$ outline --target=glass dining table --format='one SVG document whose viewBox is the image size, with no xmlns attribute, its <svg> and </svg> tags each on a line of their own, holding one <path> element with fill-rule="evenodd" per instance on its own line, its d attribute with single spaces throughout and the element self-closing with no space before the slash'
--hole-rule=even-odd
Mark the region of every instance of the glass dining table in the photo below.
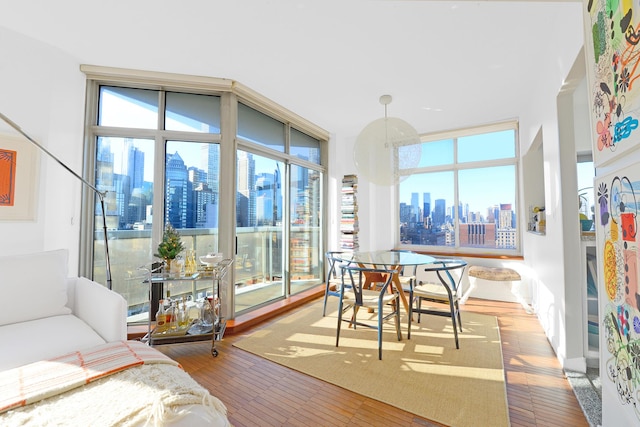
<svg viewBox="0 0 640 427">
<path fill-rule="evenodd" d="M 384 268 L 398 271 L 404 267 L 431 264 L 439 260 L 431 256 L 407 251 L 382 250 L 380 251 L 358 252 L 352 252 L 336 253 L 333 257 L 338 261 L 344 263 L 355 263 L 362 267 Z M 403 305 L 408 314 L 412 311 L 405 292 L 403 292 L 398 273 L 393 275 L 392 282 L 398 291 Z M 370 274 L 365 276 L 365 286 L 378 282 L 385 281 L 379 274 Z"/>
</svg>

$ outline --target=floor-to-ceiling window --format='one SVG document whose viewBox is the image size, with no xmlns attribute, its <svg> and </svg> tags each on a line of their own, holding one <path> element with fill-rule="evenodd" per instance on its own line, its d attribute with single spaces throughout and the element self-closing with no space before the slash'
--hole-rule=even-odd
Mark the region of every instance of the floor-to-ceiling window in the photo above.
<svg viewBox="0 0 640 427">
<path fill-rule="evenodd" d="M 201 79 L 195 79 L 191 89 L 183 82 L 172 86 L 174 74 L 162 85 L 157 72 L 145 81 L 136 72 L 130 82 L 123 84 L 122 74 L 116 79 L 95 78 L 88 72 L 86 154 L 85 176 L 105 193 L 105 212 L 113 288 L 128 300 L 130 321 L 147 320 L 149 311 L 149 288 L 140 278 L 139 268 L 161 260 L 155 255 L 165 227 L 170 224 L 179 232 L 186 250 L 196 250 L 197 256 L 216 251 L 234 259 L 233 267 L 225 279 L 227 300 L 224 314 L 229 317 L 318 284 L 322 282 L 322 192 L 325 166 L 320 161 L 325 135 L 312 125 L 291 115 L 264 98 L 256 97 L 265 104 L 259 113 L 254 98 L 249 108 L 233 90 L 241 85 L 228 85 L 228 81 L 214 78 L 212 88 L 204 88 Z M 92 193 L 85 192 L 83 202 L 87 209 L 83 215 L 81 268 L 84 274 L 102 282 L 106 275 L 101 203 Z M 168 284 L 171 296 L 190 295 L 195 298 L 206 295 L 210 284 L 205 281 Z"/>
</svg>

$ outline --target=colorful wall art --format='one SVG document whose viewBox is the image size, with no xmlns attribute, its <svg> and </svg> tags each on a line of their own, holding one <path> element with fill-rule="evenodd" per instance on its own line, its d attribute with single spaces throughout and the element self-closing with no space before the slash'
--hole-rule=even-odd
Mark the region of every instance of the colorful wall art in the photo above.
<svg viewBox="0 0 640 427">
<path fill-rule="evenodd" d="M 0 135 L 0 221 L 34 221 L 36 216 L 37 187 L 39 154 L 36 146 L 24 138 L 4 135 Z"/>
<path fill-rule="evenodd" d="M 15 201 L 15 185 L 16 173 L 17 151 L 0 149 L 0 206 L 13 206 Z"/>
<path fill-rule="evenodd" d="M 585 5 L 585 46 L 588 76 L 588 91 L 590 92 L 591 130 L 595 144 L 593 155 L 595 167 L 605 164 L 640 142 L 639 120 L 640 116 L 640 41 L 640 7 L 637 2 L 625 0 L 586 0 Z"/>
<path fill-rule="evenodd" d="M 596 180 L 596 231 L 599 239 L 598 250 L 598 259 L 600 263 L 601 281 L 601 322 L 600 333 L 604 335 L 601 344 L 601 357 L 605 371 L 600 372 L 601 382 L 611 382 L 624 411 L 629 413 L 640 422 L 640 293 L 638 269 L 640 252 L 638 250 L 638 204 L 640 200 L 640 167 L 630 167 Z"/>
</svg>

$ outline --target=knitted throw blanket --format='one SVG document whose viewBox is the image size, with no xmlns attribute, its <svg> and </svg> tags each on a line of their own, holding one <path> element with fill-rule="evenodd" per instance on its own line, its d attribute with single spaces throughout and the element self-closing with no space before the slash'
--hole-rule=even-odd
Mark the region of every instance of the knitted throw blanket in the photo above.
<svg viewBox="0 0 640 427">
<path fill-rule="evenodd" d="M 221 425 L 227 425 L 226 409 L 222 403 L 183 371 L 179 364 L 151 347 L 136 341 L 108 343 L 88 350 L 75 352 L 50 360 L 37 362 L 0 373 L 0 425 L 142 425 L 161 425 L 165 422 L 186 415 L 189 405 L 204 405 L 213 419 L 218 419 Z"/>
</svg>

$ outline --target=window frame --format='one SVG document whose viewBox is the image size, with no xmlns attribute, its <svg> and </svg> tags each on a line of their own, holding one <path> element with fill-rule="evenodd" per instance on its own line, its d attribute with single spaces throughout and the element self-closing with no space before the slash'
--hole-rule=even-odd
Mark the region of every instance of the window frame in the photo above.
<svg viewBox="0 0 640 427">
<path fill-rule="evenodd" d="M 164 155 L 165 143 L 170 140 L 187 140 L 197 142 L 220 143 L 220 176 L 236 177 L 236 149 L 249 149 L 284 162 L 287 167 L 293 163 L 322 173 L 321 198 L 327 201 L 328 159 L 329 132 L 310 122 L 239 83 L 228 79 L 105 67 L 82 64 L 80 68 L 86 79 L 86 91 L 83 176 L 91 182 L 95 181 L 96 159 L 96 143 L 99 136 L 144 138 L 153 139 L 156 147 L 163 147 L 163 150 L 156 150 L 154 178 L 156 183 L 161 183 L 165 168 Z M 157 129 L 126 128 L 97 126 L 100 86 L 115 86 L 171 92 L 221 96 L 221 114 L 220 133 L 200 133 L 164 130 L 164 106 L 161 101 Z M 238 102 L 284 123 L 288 135 L 292 128 L 319 141 L 320 156 L 319 163 L 311 162 L 289 154 L 289 139 L 287 135 L 285 153 L 236 138 Z M 87 277 L 93 277 L 94 261 L 94 231 L 96 226 L 94 212 L 94 193 L 85 187 L 82 194 L 79 273 Z M 235 228 L 235 201 L 236 183 L 234 178 L 229 178 L 220 188 L 220 204 L 233 207 L 219 212 L 219 251 L 228 254 L 235 254 L 234 232 Z M 322 203 L 322 228 L 320 248 L 322 254 L 327 246 L 327 231 L 328 203 Z M 154 221 L 152 232 L 152 247 L 156 247 L 162 238 L 163 227 L 160 221 Z M 164 208 L 163 191 L 154 191 L 154 206 Z M 233 307 L 233 293 L 230 289 L 224 302 L 226 307 Z M 227 318 L 234 319 L 235 313 L 227 311 Z M 234 283 L 232 276 L 228 283 Z"/>
<path fill-rule="evenodd" d="M 459 232 L 460 226 L 459 209 L 454 209 L 455 246 L 419 245 L 402 243 L 400 237 L 400 189 L 401 181 L 395 184 L 395 202 L 396 210 L 394 214 L 395 224 L 395 247 L 401 249 L 439 254 L 454 254 L 474 256 L 480 255 L 503 256 L 522 256 L 522 245 L 523 225 L 520 180 L 519 129 L 517 120 L 497 123 L 441 132 L 420 134 L 420 144 L 445 140 L 453 140 L 453 163 L 444 165 L 417 167 L 398 171 L 400 177 L 416 174 L 439 172 L 453 172 L 454 188 L 454 206 L 460 206 L 459 193 L 459 171 L 464 170 L 503 166 L 514 166 L 514 185 L 515 191 L 514 198 L 516 218 L 516 247 L 512 249 L 484 248 L 461 246 Z M 457 138 L 503 131 L 512 129 L 514 133 L 514 157 L 475 161 L 459 163 Z"/>
</svg>

